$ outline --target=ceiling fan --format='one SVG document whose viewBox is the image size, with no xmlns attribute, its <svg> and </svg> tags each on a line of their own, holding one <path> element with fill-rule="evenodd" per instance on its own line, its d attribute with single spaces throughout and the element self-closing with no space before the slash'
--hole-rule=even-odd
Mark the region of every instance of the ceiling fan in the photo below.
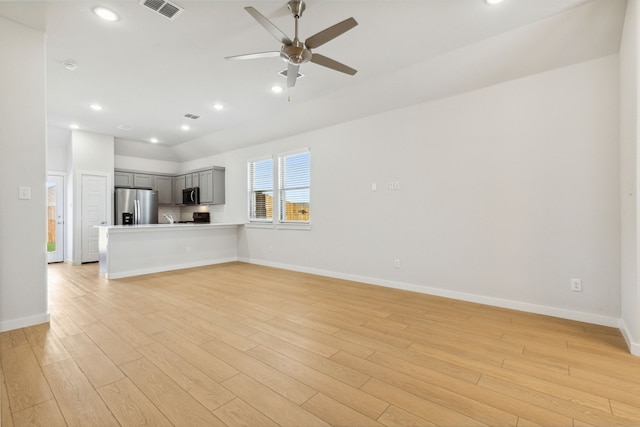
<svg viewBox="0 0 640 427">
<path fill-rule="evenodd" d="M 287 72 L 287 87 L 294 87 L 299 73 L 300 64 L 311 62 L 350 75 L 356 74 L 356 70 L 330 58 L 316 53 L 312 53 L 311 49 L 315 49 L 348 31 L 358 24 L 354 18 L 349 18 L 321 31 L 301 42 L 298 36 L 298 22 L 306 7 L 303 0 L 290 0 L 287 5 L 295 21 L 295 34 L 293 41 L 264 16 L 253 7 L 245 7 L 246 11 L 261 25 L 282 44 L 281 50 L 248 54 L 226 57 L 227 60 L 239 60 L 278 57 L 288 63 Z"/>
</svg>

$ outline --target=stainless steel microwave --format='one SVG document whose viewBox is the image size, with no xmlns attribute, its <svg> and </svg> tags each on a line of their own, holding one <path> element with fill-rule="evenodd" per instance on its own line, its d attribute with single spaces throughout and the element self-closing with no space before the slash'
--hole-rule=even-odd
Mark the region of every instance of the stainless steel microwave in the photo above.
<svg viewBox="0 0 640 427">
<path fill-rule="evenodd" d="M 200 191 L 199 187 L 193 187 L 189 188 L 183 189 L 183 194 L 182 201 L 184 205 L 198 205 L 200 202 Z"/>
</svg>

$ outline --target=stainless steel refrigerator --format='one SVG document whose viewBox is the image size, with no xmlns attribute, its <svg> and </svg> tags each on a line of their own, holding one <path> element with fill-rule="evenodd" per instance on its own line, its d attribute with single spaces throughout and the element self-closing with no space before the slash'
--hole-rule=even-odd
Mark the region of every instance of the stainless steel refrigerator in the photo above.
<svg viewBox="0 0 640 427">
<path fill-rule="evenodd" d="M 158 224 L 158 192 L 148 189 L 116 188 L 114 202 L 115 212 L 114 225 Z"/>
</svg>

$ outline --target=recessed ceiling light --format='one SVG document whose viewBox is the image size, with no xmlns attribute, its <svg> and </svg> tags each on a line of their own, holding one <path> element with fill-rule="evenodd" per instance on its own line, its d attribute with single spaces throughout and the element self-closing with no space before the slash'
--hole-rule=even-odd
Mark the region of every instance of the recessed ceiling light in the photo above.
<svg viewBox="0 0 640 427">
<path fill-rule="evenodd" d="M 182 130 L 187 131 L 191 128 L 189 126 L 185 124 L 186 125 L 182 125 L 181 128 Z"/>
<path fill-rule="evenodd" d="M 159 142 L 157 138 L 150 138 L 149 142 L 150 141 L 151 143 L 155 143 L 154 144 Z"/>
<path fill-rule="evenodd" d="M 66 69 L 70 71 L 74 71 L 78 69 L 78 65 L 72 60 L 65 60 L 63 63 L 63 65 Z"/>
<path fill-rule="evenodd" d="M 75 130 L 79 129 L 79 125 L 74 123 L 73 123 L 69 125 L 69 128 Z"/>
<path fill-rule="evenodd" d="M 97 7 L 94 9 L 94 13 L 98 16 L 104 20 L 109 21 L 117 21 L 120 17 L 114 12 L 109 9 L 102 7 Z"/>
<path fill-rule="evenodd" d="M 213 108 L 218 111 L 221 111 L 225 109 L 225 106 L 223 104 L 217 103 L 213 105 Z"/>
<path fill-rule="evenodd" d="M 283 92 L 284 88 L 281 86 L 275 85 L 271 87 L 271 91 L 275 93 L 279 93 Z"/>
<path fill-rule="evenodd" d="M 104 108 L 101 105 L 97 104 L 91 104 L 90 107 L 92 109 L 95 111 L 100 111 Z"/>
<path fill-rule="evenodd" d="M 485 2 L 489 5 L 493 5 L 498 4 L 504 1 L 505 0 L 485 0 Z"/>
</svg>

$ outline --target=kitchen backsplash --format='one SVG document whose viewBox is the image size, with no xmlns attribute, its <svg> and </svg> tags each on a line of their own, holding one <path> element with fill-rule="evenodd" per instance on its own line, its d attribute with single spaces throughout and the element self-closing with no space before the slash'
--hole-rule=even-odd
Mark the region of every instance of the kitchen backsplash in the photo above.
<svg viewBox="0 0 640 427">
<path fill-rule="evenodd" d="M 174 206 L 162 206 L 158 208 L 158 223 L 170 223 L 163 215 L 166 214 L 173 217 L 175 221 L 193 221 L 193 212 L 210 212 L 211 223 L 220 223 L 224 222 L 224 207 L 215 205 L 208 205 L 204 206 L 186 206 L 182 207 Z"/>
</svg>

